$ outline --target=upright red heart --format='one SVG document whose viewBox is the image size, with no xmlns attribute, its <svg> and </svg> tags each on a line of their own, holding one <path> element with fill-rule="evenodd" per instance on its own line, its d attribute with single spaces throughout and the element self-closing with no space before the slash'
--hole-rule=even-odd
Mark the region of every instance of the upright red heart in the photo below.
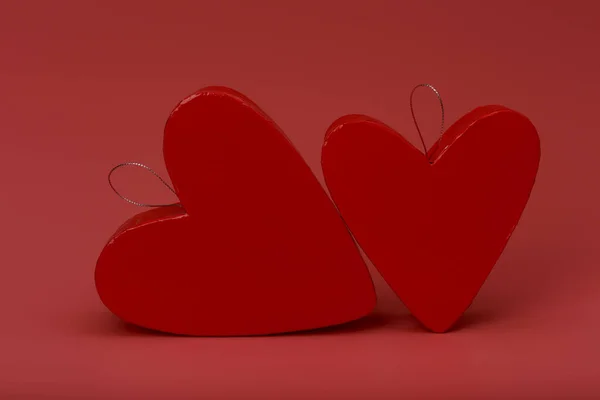
<svg viewBox="0 0 600 400">
<path fill-rule="evenodd" d="M 484 106 L 476 109 L 463 117 L 445 132 L 438 142 L 429 150 L 427 158 L 395 131 L 376 120 L 363 116 L 346 116 L 336 121 L 328 130 L 322 150 L 322 165 L 327 185 L 334 201 L 357 241 L 387 282 L 418 320 L 431 330 L 437 332 L 447 331 L 471 304 L 505 247 L 526 205 L 537 173 L 540 156 L 540 145 L 536 129 L 525 116 L 501 106 Z"/>
<path fill-rule="evenodd" d="M 334 206 L 307 164 L 279 128 L 253 103 L 242 95 L 227 88 L 211 87 L 197 92 L 180 103 L 169 117 L 164 134 L 164 156 L 167 169 L 182 205 L 155 209 L 135 216 L 122 226 L 109 241 L 98 259 L 95 276 L 97 290 L 102 301 L 112 312 L 126 321 L 146 328 L 178 334 L 215 336 L 269 334 L 318 328 L 350 321 L 368 314 L 375 305 L 375 292 L 366 266 L 351 236 Z"/>
</svg>

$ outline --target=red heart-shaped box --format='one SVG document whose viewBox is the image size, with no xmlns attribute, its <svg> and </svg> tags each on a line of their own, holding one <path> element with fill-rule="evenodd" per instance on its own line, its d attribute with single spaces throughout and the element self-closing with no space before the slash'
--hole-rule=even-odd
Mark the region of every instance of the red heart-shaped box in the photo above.
<svg viewBox="0 0 600 400">
<path fill-rule="evenodd" d="M 540 144 L 536 129 L 525 116 L 501 106 L 486 106 L 475 109 L 451 126 L 428 152 L 427 157 L 391 128 L 369 117 L 356 115 L 343 117 L 335 122 L 327 132 L 322 151 L 322 165 L 326 182 L 333 200 L 359 244 L 387 282 L 415 317 L 433 332 L 448 331 L 472 302 L 504 249 L 526 205 L 536 177 L 540 158 Z"/>
<path fill-rule="evenodd" d="M 374 288 L 367 268 L 351 235 L 333 204 L 307 164 L 275 123 L 249 99 L 228 88 L 210 87 L 199 91 L 181 102 L 170 115 L 164 131 L 164 155 L 166 167 L 182 205 L 154 209 L 133 217 L 114 234 L 98 258 L 95 274 L 97 291 L 105 306 L 123 320 L 147 328 L 176 334 L 217 336 L 270 334 L 318 328 L 355 320 L 369 313 L 376 303 Z"/>
</svg>

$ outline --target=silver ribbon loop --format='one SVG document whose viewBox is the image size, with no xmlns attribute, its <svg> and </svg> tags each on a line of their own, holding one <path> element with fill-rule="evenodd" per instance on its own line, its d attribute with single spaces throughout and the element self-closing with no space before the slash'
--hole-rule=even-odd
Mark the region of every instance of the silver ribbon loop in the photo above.
<svg viewBox="0 0 600 400">
<path fill-rule="evenodd" d="M 413 96 L 416 90 L 421 87 L 426 87 L 430 89 L 435 93 L 438 98 L 440 104 L 441 110 L 441 122 L 440 137 L 444 132 L 444 119 L 445 115 L 443 102 L 440 94 L 436 88 L 429 84 L 419 84 L 411 90 L 410 99 L 410 107 L 413 120 L 421 141 L 423 148 L 425 157 L 431 164 L 428 154 L 428 150 L 421 132 L 416 119 L 413 107 Z"/>
<path fill-rule="evenodd" d="M 135 162 L 126 162 L 118 165 L 112 168 L 108 175 L 108 180 L 109 184 L 112 189 L 119 197 L 127 202 L 140 207 L 156 208 L 157 207 L 166 207 L 171 206 L 180 205 L 180 203 L 163 204 L 153 204 L 141 203 L 130 199 L 120 194 L 113 184 L 111 178 L 113 173 L 118 169 L 127 166 L 132 166 L 144 168 L 150 172 L 164 184 L 173 194 L 177 195 L 174 189 L 161 177 L 154 170 L 147 166 L 143 164 Z"/>
</svg>

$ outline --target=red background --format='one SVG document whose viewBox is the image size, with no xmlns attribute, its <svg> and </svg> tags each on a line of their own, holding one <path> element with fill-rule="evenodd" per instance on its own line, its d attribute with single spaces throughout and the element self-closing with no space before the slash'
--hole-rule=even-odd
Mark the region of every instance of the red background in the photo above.
<svg viewBox="0 0 600 400">
<path fill-rule="evenodd" d="M 392 399 L 600 398 L 599 370 L 599 251 L 594 244 L 600 220 L 598 179 L 600 142 L 598 130 L 599 6 L 593 1 L 397 1 L 136 1 L 44 1 L 4 0 L 0 5 L 0 164 L 2 191 L 0 306 L 0 398 L 131 398 Z M 107 312 L 96 296 L 93 281 L 94 262 L 106 240 L 123 221 L 140 210 L 119 200 L 109 189 L 105 175 L 114 164 L 129 160 L 144 162 L 165 175 L 161 152 L 163 123 L 178 100 L 206 85 L 227 85 L 251 97 L 284 129 L 322 182 L 319 160 L 323 134 L 333 120 L 346 113 L 363 113 L 384 121 L 418 144 L 407 103 L 411 87 L 423 81 L 437 86 L 444 98 L 449 123 L 479 104 L 500 103 L 528 115 L 540 131 L 542 158 L 537 185 L 518 229 L 459 330 L 444 335 L 424 333 L 374 271 L 380 299 L 377 313 L 361 322 L 320 332 L 264 338 L 178 338 L 144 333 L 124 326 Z M 115 181 L 126 194 L 148 202 L 171 201 L 170 193 L 146 172 L 123 172 Z M 423 90 L 415 96 L 421 125 L 429 144 L 434 141 L 439 117 L 435 97 Z"/>
</svg>

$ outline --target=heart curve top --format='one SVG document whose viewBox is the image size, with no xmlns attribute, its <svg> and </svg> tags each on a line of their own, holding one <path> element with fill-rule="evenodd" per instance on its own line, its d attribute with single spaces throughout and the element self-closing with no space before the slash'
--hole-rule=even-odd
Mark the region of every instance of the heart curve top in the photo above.
<svg viewBox="0 0 600 400">
<path fill-rule="evenodd" d="M 328 130 L 322 150 L 322 166 L 327 186 L 336 205 L 357 241 L 383 277 L 415 317 L 426 327 L 435 332 L 443 332 L 450 329 L 470 305 L 503 251 L 528 201 L 537 173 L 540 157 L 540 143 L 536 129 L 526 117 L 505 107 L 492 105 L 477 108 L 460 119 L 448 129 L 428 152 L 428 158 L 391 128 L 369 117 L 358 115 L 350 115 L 338 119 Z"/>
<path fill-rule="evenodd" d="M 164 131 L 164 159 L 170 178 L 183 207 L 175 206 L 153 209 L 131 218 L 112 237 L 99 256 L 95 273 L 97 291 L 106 307 L 123 320 L 150 329 L 177 334 L 215 336 L 271 334 L 318 328 L 355 320 L 369 313 L 376 303 L 374 288 L 367 268 L 350 233 L 325 191 L 301 156 L 274 122 L 250 100 L 238 92 L 222 87 L 208 87 L 183 100 L 170 115 Z"/>
</svg>

